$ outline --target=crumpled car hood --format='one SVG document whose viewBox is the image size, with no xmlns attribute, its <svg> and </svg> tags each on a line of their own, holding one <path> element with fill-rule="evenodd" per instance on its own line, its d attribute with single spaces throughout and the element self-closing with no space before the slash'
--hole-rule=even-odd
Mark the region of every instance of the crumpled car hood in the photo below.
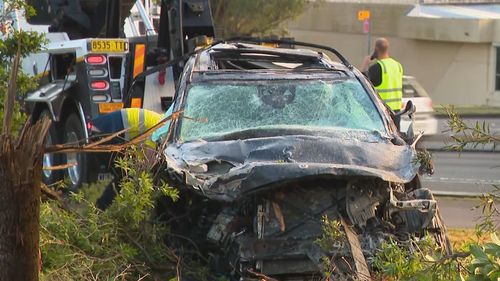
<svg viewBox="0 0 500 281">
<path fill-rule="evenodd" d="M 347 176 L 376 177 L 386 181 L 406 183 L 412 180 L 418 171 L 419 166 L 414 160 L 416 156 L 416 151 L 408 146 L 397 146 L 388 141 L 376 142 L 363 142 L 356 139 L 347 139 L 312 136 L 278 136 L 240 140 L 201 142 L 191 142 L 180 144 L 173 144 L 167 147 L 164 153 L 169 170 L 184 176 L 185 183 L 202 192 L 208 197 L 216 200 L 227 201 L 233 201 L 250 192 L 271 184 L 312 176 Z"/>
</svg>

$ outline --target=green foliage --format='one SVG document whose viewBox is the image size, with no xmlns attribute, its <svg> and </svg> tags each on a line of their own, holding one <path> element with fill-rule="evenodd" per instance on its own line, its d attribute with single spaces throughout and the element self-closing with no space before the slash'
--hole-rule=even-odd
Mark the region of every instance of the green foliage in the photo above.
<svg viewBox="0 0 500 281">
<path fill-rule="evenodd" d="M 0 13 L 0 22 L 6 24 L 10 24 L 12 12 L 16 11 L 20 11 L 22 12 L 21 16 L 23 16 L 27 18 L 31 16 L 34 16 L 36 13 L 35 9 L 28 4 L 27 4 L 25 0 L 3 0 L 3 9 Z"/>
<path fill-rule="evenodd" d="M 374 260 L 374 266 L 380 269 L 385 276 L 394 278 L 399 279 L 414 273 L 416 267 L 420 267 L 418 261 L 413 258 L 407 259 L 408 256 L 411 256 L 407 250 L 391 240 L 390 242 L 382 244 L 379 252 L 376 256 Z"/>
<path fill-rule="evenodd" d="M 314 242 L 326 253 L 331 253 L 332 251 L 342 249 L 347 241 L 347 237 L 339 220 L 330 220 L 325 214 L 322 218 L 322 236 Z M 334 261 L 335 257 L 329 257 L 325 256 L 321 258 L 323 270 L 323 274 L 326 280 L 333 279 L 336 277 L 345 277 L 342 272 L 338 272 L 337 267 Z"/>
<path fill-rule="evenodd" d="M 94 203 L 87 198 L 87 193 L 96 193 L 92 186 L 80 193 L 72 195 L 72 204 L 79 207 L 68 211 L 60 209 L 55 202 L 44 202 L 41 207 L 41 234 L 40 232 L 44 280 L 139 280 L 151 280 L 160 279 L 165 280 L 177 276 L 179 257 L 162 242 L 168 232 L 167 228 L 154 220 L 154 202 L 158 197 L 167 195 L 175 201 L 178 196 L 177 192 L 166 184 L 154 185 L 153 174 L 140 150 L 132 149 L 117 161 L 126 173 L 121 183 L 121 191 L 111 206 L 104 211 L 97 209 Z"/>
<path fill-rule="evenodd" d="M 500 198 L 500 186 L 494 185 L 494 190 L 486 194 L 480 196 L 481 203 L 474 208 L 478 208 L 482 209 L 482 213 L 483 215 L 479 224 L 476 225 L 476 231 L 478 235 L 482 235 L 485 233 L 491 233 L 497 231 L 500 227 L 500 210 L 496 203 L 497 203 Z"/>
<path fill-rule="evenodd" d="M 283 23 L 300 15 L 304 10 L 307 0 L 289 0 L 285 1 L 279 0 L 255 0 L 251 1 L 245 0 L 211 0 L 212 14 L 215 22 L 216 32 L 216 36 L 224 38 L 228 38 L 236 36 L 263 35 L 270 35 L 274 33 L 285 34 L 285 30 L 282 26 Z"/>
<path fill-rule="evenodd" d="M 325 214 L 322 218 L 322 237 L 316 240 L 315 242 L 324 252 L 330 252 L 335 249 L 334 245 L 347 241 L 346 235 L 342 228 L 341 222 L 338 220 L 330 220 Z"/>
<path fill-rule="evenodd" d="M 153 185 L 153 178 L 151 172 L 143 167 L 139 166 L 137 161 L 143 157 L 142 150 L 133 149 L 116 161 L 116 166 L 122 170 L 125 176 L 120 186 L 121 189 L 115 201 L 112 205 L 106 212 L 111 213 L 113 217 L 121 221 L 121 223 L 139 227 L 150 217 L 151 211 L 154 207 L 155 200 L 159 195 L 164 196 L 169 196 L 173 201 L 177 201 L 179 197 L 177 189 L 170 188 L 165 182 L 161 182 L 161 185 L 157 186 Z M 130 208 L 130 206 L 135 206 L 135 208 Z"/>
<path fill-rule="evenodd" d="M 21 31 L 10 29 L 4 34 L 0 34 L 0 118 L 3 119 L 4 111 L 4 101 L 8 86 L 9 77 L 10 77 L 12 61 L 17 51 L 19 45 L 22 59 L 26 57 L 30 54 L 41 50 L 41 47 L 45 41 L 43 34 L 32 32 Z M 11 21 L 10 16 L 14 10 L 22 10 L 26 16 L 30 16 L 34 14 L 33 8 L 26 4 L 24 0 L 4 0 L 4 10 L 0 12 L 0 22 L 4 25 L 11 25 Z M 16 82 L 19 96 L 23 96 L 28 92 L 35 89 L 37 85 L 36 79 L 25 74 L 21 71 Z M 16 102 L 13 113 L 13 122 L 12 127 L 14 132 L 18 131 L 26 121 L 26 116 L 22 113 L 20 105 Z"/>
<path fill-rule="evenodd" d="M 432 153 L 425 149 L 421 150 L 418 150 L 415 158 L 412 163 L 419 164 L 420 166 L 420 171 L 427 174 L 432 175 L 434 172 L 434 167 L 432 157 Z"/>
<path fill-rule="evenodd" d="M 456 151 L 462 151 L 466 148 L 476 148 L 480 146 L 484 146 L 488 144 L 492 144 L 494 149 L 498 142 L 500 142 L 500 137 L 495 135 L 491 132 L 489 124 L 484 121 L 482 122 L 477 122 L 473 125 L 466 123 L 452 107 L 445 107 L 444 109 L 448 115 L 448 125 L 450 129 L 453 143 L 447 145 L 446 149 Z"/>
<path fill-rule="evenodd" d="M 24 58 L 28 56 L 29 54 L 37 52 L 41 50 L 41 46 L 46 42 L 44 34 L 42 34 L 35 32 L 20 31 L 16 30 L 12 30 L 4 38 L 0 40 L 0 63 L 5 64 L 10 63 L 12 59 L 15 55 L 19 46 L 21 49 L 21 56 Z"/>
<path fill-rule="evenodd" d="M 467 280 L 475 281 L 490 280 L 494 281 L 500 279 L 500 241 L 496 234 L 493 233 L 491 236 L 491 242 L 487 243 L 483 245 L 473 244 L 469 246 L 470 253 L 473 258 L 471 262 L 468 267 L 470 274 L 469 278 Z"/>
<path fill-rule="evenodd" d="M 461 272 L 456 270 L 459 266 L 458 257 L 452 256 L 449 257 L 442 254 L 434 239 L 428 235 L 422 238 L 415 238 L 403 244 L 392 239 L 383 243 L 373 259 L 373 266 L 379 275 L 387 280 L 441 280 L 445 281 L 460 278 Z"/>
</svg>

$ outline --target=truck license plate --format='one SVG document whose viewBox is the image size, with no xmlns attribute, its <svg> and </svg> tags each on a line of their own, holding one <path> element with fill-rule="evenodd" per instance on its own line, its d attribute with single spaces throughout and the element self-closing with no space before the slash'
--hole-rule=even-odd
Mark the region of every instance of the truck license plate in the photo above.
<svg viewBox="0 0 500 281">
<path fill-rule="evenodd" d="M 128 42 L 125 40 L 120 40 L 112 39 L 114 40 L 98 39 L 94 39 L 90 41 L 90 50 L 93 52 L 124 52 L 128 51 Z"/>
</svg>

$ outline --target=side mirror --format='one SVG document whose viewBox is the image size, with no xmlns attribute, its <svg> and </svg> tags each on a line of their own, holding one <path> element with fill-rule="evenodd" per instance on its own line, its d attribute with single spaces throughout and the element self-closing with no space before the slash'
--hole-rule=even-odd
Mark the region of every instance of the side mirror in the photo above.
<svg viewBox="0 0 500 281">
<path fill-rule="evenodd" d="M 416 111 L 416 107 L 410 99 L 406 104 L 405 108 L 399 112 L 394 115 L 399 116 L 401 116 L 407 114 L 408 114 L 411 118 Z"/>
<path fill-rule="evenodd" d="M 404 115 L 408 115 L 409 119 L 409 123 L 405 120 L 406 126 L 403 124 L 403 120 L 401 120 L 401 126 L 400 130 L 403 135 L 406 142 L 410 144 L 414 141 L 415 136 L 413 126 L 414 128 L 414 122 L 413 115 L 416 111 L 416 107 L 410 99 L 406 104 L 404 109 L 397 113 L 395 113 L 395 117 L 399 117 L 400 118 Z"/>
</svg>

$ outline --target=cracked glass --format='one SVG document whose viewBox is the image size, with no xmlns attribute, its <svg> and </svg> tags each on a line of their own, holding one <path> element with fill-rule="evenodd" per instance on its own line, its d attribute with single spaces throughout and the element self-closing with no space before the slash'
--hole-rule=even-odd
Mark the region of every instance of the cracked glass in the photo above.
<svg viewBox="0 0 500 281">
<path fill-rule="evenodd" d="M 375 106 L 365 90 L 357 80 L 343 79 L 341 80 L 297 80 L 235 81 L 215 81 L 193 84 L 189 89 L 185 103 L 179 138 L 184 141 L 216 137 L 247 130 L 270 130 L 275 129 L 286 130 L 317 131 L 328 132 L 328 130 L 361 130 L 385 132 L 384 124 Z"/>
</svg>

